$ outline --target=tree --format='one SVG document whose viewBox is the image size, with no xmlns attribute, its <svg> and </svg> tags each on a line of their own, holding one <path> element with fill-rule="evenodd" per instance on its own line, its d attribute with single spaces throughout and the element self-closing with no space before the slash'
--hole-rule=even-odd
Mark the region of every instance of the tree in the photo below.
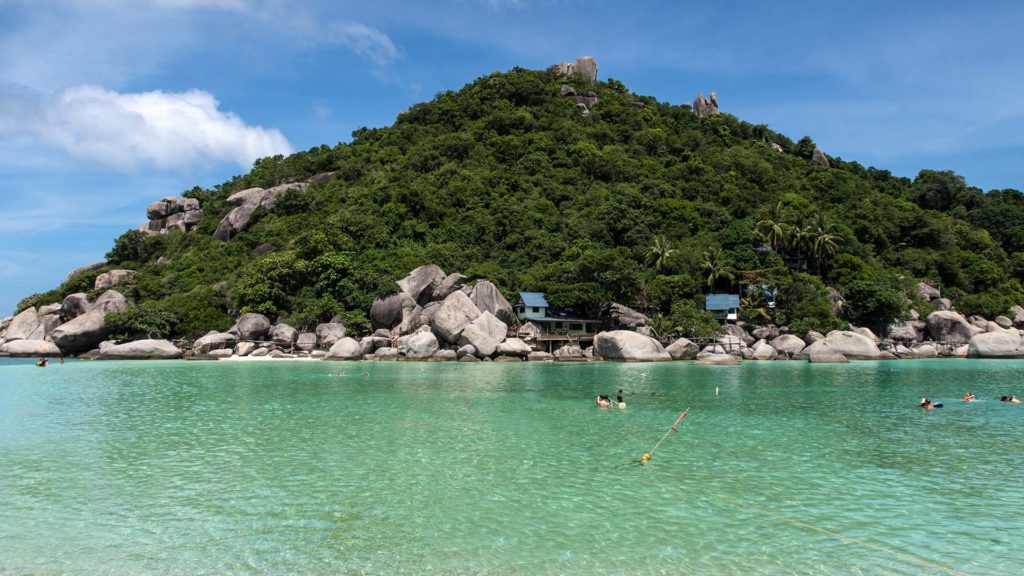
<svg viewBox="0 0 1024 576">
<path fill-rule="evenodd" d="M 662 274 L 666 271 L 676 253 L 678 252 L 664 236 L 658 236 L 653 239 L 653 244 L 649 247 L 647 255 L 647 260 L 649 264 L 653 264 L 657 273 Z"/>
<path fill-rule="evenodd" d="M 712 291 L 716 285 L 721 280 L 726 280 L 730 282 L 734 279 L 734 274 L 732 269 L 726 262 L 721 248 L 714 248 L 704 252 L 704 268 L 707 273 L 707 277 L 706 281 L 709 291 Z"/>
<path fill-rule="evenodd" d="M 902 289 L 894 283 L 883 281 L 876 282 L 862 281 L 854 281 L 847 286 L 845 295 L 846 301 L 843 310 L 847 318 L 856 325 L 870 327 L 878 333 L 883 332 L 893 321 L 906 318 L 909 314 L 909 309 Z"/>
<path fill-rule="evenodd" d="M 777 252 L 786 245 L 791 226 L 784 221 L 783 206 L 781 201 L 767 209 L 764 218 L 756 223 L 755 228 L 758 234 Z"/>
<path fill-rule="evenodd" d="M 718 322 L 711 313 L 701 309 L 693 300 L 677 300 L 672 304 L 670 318 L 673 330 L 685 336 L 695 338 L 709 338 L 718 334 L 721 328 Z"/>
<path fill-rule="evenodd" d="M 824 214 L 818 213 L 815 221 L 813 233 L 813 242 L 814 252 L 819 273 L 821 273 L 826 258 L 831 257 L 837 250 L 842 241 L 842 238 L 835 227 Z"/>
</svg>

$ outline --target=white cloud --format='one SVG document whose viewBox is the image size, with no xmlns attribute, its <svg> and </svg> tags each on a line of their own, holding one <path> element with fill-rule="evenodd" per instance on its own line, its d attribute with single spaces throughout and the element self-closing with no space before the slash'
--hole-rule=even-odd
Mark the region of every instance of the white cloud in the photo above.
<svg viewBox="0 0 1024 576">
<path fill-rule="evenodd" d="M 238 115 L 220 110 L 218 101 L 210 93 L 198 90 L 176 93 L 157 91 L 137 93 L 119 93 L 88 84 L 65 89 L 52 97 L 35 98 L 23 91 L 0 102 L 0 135 L 19 136 L 31 135 L 42 142 L 62 148 L 73 156 L 126 170 L 149 164 L 166 169 L 229 161 L 246 168 L 257 158 L 292 151 L 290 144 L 279 130 L 247 125 Z"/>
<path fill-rule="evenodd" d="M 376 29 L 359 22 L 347 21 L 335 22 L 331 27 L 327 42 L 346 47 L 359 55 L 370 59 L 379 65 L 387 65 L 400 58 L 401 53 L 389 37 L 385 34 Z"/>
</svg>

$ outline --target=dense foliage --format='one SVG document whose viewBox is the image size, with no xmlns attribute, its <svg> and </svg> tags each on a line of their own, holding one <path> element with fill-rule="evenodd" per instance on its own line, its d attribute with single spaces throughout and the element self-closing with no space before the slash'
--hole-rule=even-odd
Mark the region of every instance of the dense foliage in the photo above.
<svg viewBox="0 0 1024 576">
<path fill-rule="evenodd" d="M 424 262 L 494 281 L 511 296 L 519 290 L 546 292 L 550 303 L 597 315 L 606 302 L 617 301 L 658 316 L 669 330 L 684 324 L 702 332 L 708 325 L 698 306 L 707 290 L 741 292 L 757 320 L 789 324 L 798 333 L 842 327 L 847 320 L 879 327 L 907 313 L 911 285 L 922 278 L 939 283 L 963 313 L 998 314 L 1024 299 L 1024 197 L 1014 189 L 982 193 L 951 172 L 922 171 L 914 181 L 833 157 L 831 170 L 809 160 L 815 145 L 807 136 L 796 142 L 761 125 L 752 125 L 727 114 L 697 118 L 687 105 L 672 105 L 631 93 L 614 79 L 591 86 L 545 72 L 518 69 L 482 78 L 402 113 L 391 127 L 355 131 L 351 142 L 258 160 L 250 173 L 208 190 L 197 188 L 184 193 L 201 201 L 206 217 L 193 233 L 150 236 L 131 231 L 118 239 L 108 257 L 111 265 L 138 269 L 133 298 L 174 312 L 169 331 L 185 336 L 230 324 L 230 315 L 255 310 L 305 329 L 337 314 L 362 327 L 371 300 L 394 290 L 394 281 Z M 231 193 L 254 186 L 265 187 L 330 171 L 334 180 L 279 197 L 273 210 L 258 209 L 250 228 L 225 244 L 211 238 Z M 600 101 L 589 116 L 581 116 L 572 100 L 558 95 L 561 83 L 596 92 Z M 828 287 L 857 296 L 840 316 Z M 764 293 L 777 293 L 775 308 L 763 303 Z M 46 295 L 51 299 L 72 290 L 69 285 Z"/>
</svg>

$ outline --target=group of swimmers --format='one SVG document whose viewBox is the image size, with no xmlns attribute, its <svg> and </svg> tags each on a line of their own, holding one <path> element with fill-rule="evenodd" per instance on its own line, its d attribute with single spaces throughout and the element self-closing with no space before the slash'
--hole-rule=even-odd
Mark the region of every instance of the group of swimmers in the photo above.
<svg viewBox="0 0 1024 576">
<path fill-rule="evenodd" d="M 923 398 L 917 406 L 926 410 L 931 410 L 943 407 L 943 403 L 933 403 L 929 398 Z M 1005 395 L 1000 398 L 1000 402 L 1012 404 L 1020 404 L 1021 400 L 1016 395 Z M 962 399 L 966 402 L 971 402 L 977 399 L 973 392 L 968 392 Z"/>
<path fill-rule="evenodd" d="M 603 409 L 611 407 L 614 402 L 619 409 L 626 409 L 626 404 L 623 399 L 622 394 L 622 390 L 620 389 L 616 398 L 613 402 L 608 395 L 599 395 L 595 400 L 596 406 Z"/>
</svg>

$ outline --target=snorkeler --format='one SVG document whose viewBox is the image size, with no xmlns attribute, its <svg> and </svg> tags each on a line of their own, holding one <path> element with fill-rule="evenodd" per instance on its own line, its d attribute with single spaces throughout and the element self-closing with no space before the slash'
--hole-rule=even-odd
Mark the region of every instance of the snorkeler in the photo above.
<svg viewBox="0 0 1024 576">
<path fill-rule="evenodd" d="M 926 398 L 922 398 L 921 402 L 917 406 L 926 410 L 933 410 L 936 408 L 940 408 L 944 407 L 942 403 L 933 403 L 930 399 Z"/>
<path fill-rule="evenodd" d="M 1005 403 L 1016 404 L 1022 403 L 1020 399 L 1014 395 L 1007 396 L 1002 396 L 1001 401 Z"/>
<path fill-rule="evenodd" d="M 963 401 L 971 402 L 976 400 L 976 398 L 973 392 L 969 392 L 963 397 Z"/>
</svg>

